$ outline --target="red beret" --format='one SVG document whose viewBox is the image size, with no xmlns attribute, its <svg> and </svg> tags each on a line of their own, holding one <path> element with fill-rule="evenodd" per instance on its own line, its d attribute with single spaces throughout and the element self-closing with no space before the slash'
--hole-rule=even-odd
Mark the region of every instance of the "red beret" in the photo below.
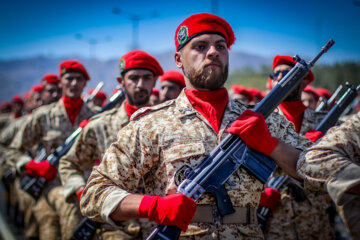
<svg viewBox="0 0 360 240">
<path fill-rule="evenodd" d="M 126 73 L 128 70 L 137 69 L 146 69 L 151 71 L 154 73 L 155 77 L 157 77 L 163 74 L 163 70 L 156 58 L 145 52 L 140 50 L 134 50 L 127 53 L 120 58 L 119 63 L 120 74 Z"/>
<path fill-rule="evenodd" d="M 25 92 L 24 98 L 25 100 L 29 100 L 31 96 L 31 92 L 27 92 L 26 94 Z"/>
<path fill-rule="evenodd" d="M 234 94 L 241 94 L 245 95 L 248 99 L 250 101 L 254 100 L 253 99 L 253 95 L 243 86 L 239 85 L 232 85 L 231 88 Z"/>
<path fill-rule="evenodd" d="M 181 72 L 174 70 L 171 70 L 164 72 L 160 79 L 161 82 L 165 81 L 169 81 L 174 82 L 178 84 L 183 87 L 185 87 L 185 81 L 184 76 Z"/>
<path fill-rule="evenodd" d="M 18 95 L 14 95 L 12 99 L 13 102 L 23 103 L 22 97 Z"/>
<path fill-rule="evenodd" d="M 39 92 L 43 91 L 44 87 L 43 85 L 37 84 L 38 85 L 34 85 L 32 88 L 32 91 L 35 92 Z"/>
<path fill-rule="evenodd" d="M 309 85 L 307 85 L 304 89 L 303 91 L 311 94 L 315 96 L 316 100 L 318 100 L 320 96 L 318 93 L 315 88 Z"/>
<path fill-rule="evenodd" d="M 3 108 L 11 108 L 11 103 L 7 101 L 5 101 L 1 103 L 0 106 L 1 110 Z"/>
<path fill-rule="evenodd" d="M 205 13 L 201 13 L 192 15 L 184 20 L 177 28 L 175 34 L 175 42 L 176 50 L 178 51 L 184 46 L 193 38 L 198 36 L 202 34 L 211 33 L 219 34 L 225 38 L 227 42 L 228 50 L 235 41 L 235 36 L 233 31 L 231 27 L 227 21 L 222 18 L 212 14 Z"/>
<path fill-rule="evenodd" d="M 100 99 L 102 100 L 106 100 L 107 98 L 106 94 L 101 90 L 99 90 L 97 94 L 96 93 L 95 97 Z M 91 95 L 95 89 L 90 89 L 88 93 Z"/>
<path fill-rule="evenodd" d="M 320 96 L 325 97 L 327 99 L 331 98 L 332 94 L 330 91 L 324 88 L 317 88 L 316 90 Z"/>
<path fill-rule="evenodd" d="M 90 80 L 90 78 L 83 64 L 78 61 L 74 60 L 67 60 L 63 62 L 62 62 L 59 67 L 61 76 L 66 73 L 71 72 L 78 72 L 84 75 L 84 76 L 86 80 Z"/>
<path fill-rule="evenodd" d="M 292 59 L 294 58 L 290 56 L 276 55 L 273 60 L 273 64 L 272 69 L 273 69 L 277 66 L 281 64 L 285 64 L 291 66 L 291 67 L 295 66 L 296 62 Z M 314 76 L 311 70 L 310 70 L 308 74 L 305 78 L 306 79 L 309 81 L 309 84 L 314 81 Z"/>
<path fill-rule="evenodd" d="M 49 74 L 47 74 L 42 77 L 41 81 L 46 81 L 46 83 L 59 83 L 60 81 L 60 79 L 58 75 L 51 73 Z"/>
<path fill-rule="evenodd" d="M 249 88 L 247 89 L 250 94 L 252 94 L 253 97 L 258 97 L 260 99 L 264 98 L 263 97 L 263 96 L 260 90 L 256 88 Z"/>
<path fill-rule="evenodd" d="M 154 95 L 158 97 L 159 97 L 159 93 L 160 93 L 158 89 L 157 88 L 153 88 L 152 91 L 152 95 Z"/>
</svg>

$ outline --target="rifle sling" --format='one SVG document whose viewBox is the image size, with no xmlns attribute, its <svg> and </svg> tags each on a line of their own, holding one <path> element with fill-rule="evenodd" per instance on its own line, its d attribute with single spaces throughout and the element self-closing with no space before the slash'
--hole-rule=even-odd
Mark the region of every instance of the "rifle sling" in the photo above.
<svg viewBox="0 0 360 240">
<path fill-rule="evenodd" d="M 217 209 L 216 205 L 197 205 L 197 209 L 194 217 L 192 221 L 192 222 L 197 223 L 213 223 L 217 221 L 218 221 L 223 224 L 256 224 L 257 226 L 257 220 L 256 209 L 251 207 L 234 207 L 235 211 L 235 213 L 231 214 L 221 217 L 220 215 L 216 214 L 217 210 Z"/>
</svg>

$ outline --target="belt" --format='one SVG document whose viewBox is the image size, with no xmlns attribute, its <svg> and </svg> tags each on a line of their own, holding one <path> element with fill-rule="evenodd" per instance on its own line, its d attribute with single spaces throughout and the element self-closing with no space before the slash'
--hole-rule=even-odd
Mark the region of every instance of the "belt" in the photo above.
<svg viewBox="0 0 360 240">
<path fill-rule="evenodd" d="M 223 216 L 223 217 L 218 214 L 217 205 L 198 205 L 195 215 L 192 222 L 197 223 L 213 223 L 217 221 L 223 224 L 257 224 L 257 220 L 256 209 L 251 207 L 234 207 L 235 212 L 231 214 Z"/>
</svg>

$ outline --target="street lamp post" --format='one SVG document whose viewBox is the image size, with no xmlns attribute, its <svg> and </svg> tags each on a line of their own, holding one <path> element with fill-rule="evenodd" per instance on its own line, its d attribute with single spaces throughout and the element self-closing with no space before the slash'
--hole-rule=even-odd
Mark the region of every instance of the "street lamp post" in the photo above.
<svg viewBox="0 0 360 240">
<path fill-rule="evenodd" d="M 78 33 L 78 34 L 75 35 L 75 38 L 78 40 L 86 42 L 88 45 L 89 43 L 89 57 L 91 58 L 95 58 L 96 56 L 96 45 L 102 42 L 108 42 L 112 40 L 109 36 L 102 40 L 94 38 L 84 38 L 83 35 Z"/>
<path fill-rule="evenodd" d="M 132 21 L 132 41 L 131 48 L 132 50 L 139 49 L 139 22 L 142 20 L 153 18 L 157 17 L 157 12 L 153 11 L 152 12 L 140 15 L 141 14 L 134 14 L 126 12 L 118 8 L 113 8 L 113 13 L 116 15 L 121 15 L 128 19 Z"/>
</svg>

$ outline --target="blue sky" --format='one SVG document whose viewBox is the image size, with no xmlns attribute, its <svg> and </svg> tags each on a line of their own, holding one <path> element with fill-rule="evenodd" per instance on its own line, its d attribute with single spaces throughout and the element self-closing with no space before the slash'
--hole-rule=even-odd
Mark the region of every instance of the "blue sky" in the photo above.
<svg viewBox="0 0 360 240">
<path fill-rule="evenodd" d="M 174 31 L 181 21 L 191 14 L 202 12 L 211 12 L 213 0 L 155 1 L 145 1 L 75 0 L 71 1 L 41 0 L 3 0 L 0 9 L 0 60 L 18 59 L 41 55 L 48 56 L 61 56 L 76 55 L 96 57 L 105 60 L 119 57 L 131 49 L 132 21 L 121 15 L 116 15 L 112 13 L 114 7 L 133 14 L 146 15 L 156 10 L 158 16 L 140 21 L 139 30 L 139 42 L 140 48 L 151 53 L 159 53 L 174 49 Z M 227 20 L 233 28 L 237 39 L 232 49 L 272 58 L 276 54 L 288 54 L 293 55 L 297 53 L 305 57 L 313 57 L 330 37 L 334 39 L 336 43 L 329 53 L 320 60 L 327 62 L 334 62 L 348 60 L 360 61 L 360 0 L 305 0 L 301 1 L 287 0 L 274 1 L 264 0 L 254 1 L 236 0 L 217 0 L 217 14 Z M 95 45 L 95 49 L 90 49 L 88 39 L 96 39 L 99 43 Z M 76 34 L 81 34 L 83 39 L 76 39 Z"/>
</svg>

